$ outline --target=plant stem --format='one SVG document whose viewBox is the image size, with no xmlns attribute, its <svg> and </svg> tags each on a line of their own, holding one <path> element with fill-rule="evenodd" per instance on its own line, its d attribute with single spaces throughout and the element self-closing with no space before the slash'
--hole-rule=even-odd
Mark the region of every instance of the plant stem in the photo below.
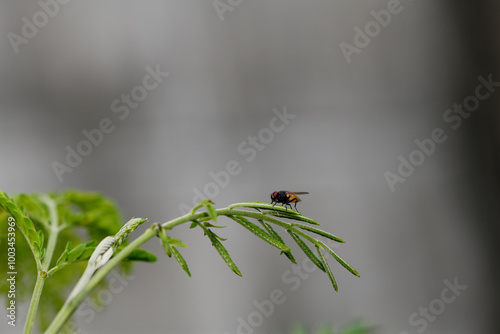
<svg viewBox="0 0 500 334">
<path fill-rule="evenodd" d="M 39 273 L 38 272 L 37 278 L 33 292 L 32 298 L 30 304 L 24 329 L 24 334 L 28 334 L 31 333 L 38 305 L 46 278 Z"/>
<path fill-rule="evenodd" d="M 29 334 L 32 330 L 38 306 L 42 293 L 44 284 L 47 277 L 47 272 L 56 246 L 58 235 L 60 230 L 59 226 L 59 221 L 57 211 L 57 204 L 48 196 L 43 196 L 42 200 L 48 208 L 50 217 L 50 229 L 47 231 L 49 235 L 47 243 L 47 246 L 43 260 L 41 270 L 37 273 L 37 277 L 25 324 L 24 330 L 24 334 Z"/>
</svg>

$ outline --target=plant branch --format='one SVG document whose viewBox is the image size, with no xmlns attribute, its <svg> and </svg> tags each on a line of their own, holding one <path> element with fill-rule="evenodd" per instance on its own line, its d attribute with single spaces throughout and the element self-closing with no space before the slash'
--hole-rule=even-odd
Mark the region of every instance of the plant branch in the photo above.
<svg viewBox="0 0 500 334">
<path fill-rule="evenodd" d="M 269 210 L 273 210 L 279 213 L 281 218 L 288 218 L 308 222 L 312 224 L 320 225 L 312 219 L 303 216 L 295 211 L 265 203 L 237 203 L 222 209 L 215 210 L 208 201 L 203 204 L 194 207 L 199 210 L 204 204 L 207 208 L 206 212 L 195 213 L 196 209 L 185 215 L 160 225 L 163 230 L 169 230 L 181 224 L 188 222 L 193 222 L 200 226 L 211 239 L 217 240 L 214 233 L 207 227 L 216 227 L 212 225 L 204 225 L 203 221 L 212 220 L 216 220 L 217 216 L 226 216 L 232 219 L 239 217 L 236 221 L 248 228 L 258 236 L 266 241 L 270 242 L 279 248 L 290 250 L 286 245 L 281 245 L 280 241 L 272 241 L 272 236 L 264 232 L 259 232 L 253 224 L 249 226 L 248 222 L 240 217 L 247 217 L 266 222 L 279 226 L 290 232 L 297 233 L 311 241 L 316 239 L 314 239 L 291 224 L 269 216 L 268 213 L 272 215 L 272 211 L 261 212 L 260 209 Z M 155 223 L 140 236 L 117 253 L 94 274 L 82 288 L 78 290 L 68 299 L 45 332 L 47 334 L 53 334 L 57 333 L 79 305 L 85 298 L 109 272 L 136 249 L 152 238 L 160 236 L 158 231 L 159 225 Z M 255 208 L 259 212 L 232 209 L 236 207 Z M 323 235 L 332 238 L 329 234 Z M 316 243 L 314 244 L 318 246 L 323 246 Z M 316 229 L 311 231 L 317 233 Z M 237 273 L 234 268 L 231 268 Z"/>
</svg>

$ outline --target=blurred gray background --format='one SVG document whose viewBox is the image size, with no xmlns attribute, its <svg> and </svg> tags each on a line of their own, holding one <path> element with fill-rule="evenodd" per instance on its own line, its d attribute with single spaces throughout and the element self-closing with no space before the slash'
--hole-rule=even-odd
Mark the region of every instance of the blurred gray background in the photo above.
<svg viewBox="0 0 500 334">
<path fill-rule="evenodd" d="M 124 218 L 147 217 L 152 222 L 163 222 L 181 215 L 180 205 L 192 206 L 196 191 L 206 191 L 218 208 L 239 201 L 268 201 L 272 190 L 309 191 L 297 208 L 322 223 L 323 228 L 347 240 L 337 251 L 361 273 L 360 279 L 333 263 L 340 291 L 334 294 L 326 275 L 316 271 L 297 281 L 288 260 L 238 226 L 226 221 L 228 228 L 220 233 L 230 239 L 225 243 L 244 276 L 233 275 L 201 232 L 180 226 L 171 233 L 190 245 L 183 253 L 194 277 L 188 279 L 173 260 L 165 257 L 160 243 L 153 239 L 144 247 L 160 256 L 157 264 L 137 264 L 133 279 L 91 322 L 78 314 L 75 318 L 81 333 L 246 333 L 239 321 L 252 322 L 254 333 L 286 333 L 297 322 L 315 329 L 327 322 L 338 328 L 358 317 L 380 328 L 381 333 L 498 333 L 499 294 L 498 290 L 499 184 L 499 92 L 494 84 L 469 117 L 447 122 L 443 117 L 454 104 L 461 104 L 481 86 L 480 76 L 498 83 L 499 7 L 494 1 L 289 1 L 73 1 L 47 7 L 33 1 L 0 3 L 0 153 L 0 188 L 9 193 L 61 190 L 69 188 L 97 190 L 114 199 L 123 211 Z M 418 148 L 414 141 L 429 138 L 435 128 L 442 128 L 446 136 L 405 181 L 390 187 L 383 173 L 398 173 L 399 155 L 406 159 Z M 106 117 L 114 127 L 73 170 L 57 177 L 53 163 L 66 164 L 67 146 L 74 150 L 86 138 L 82 131 L 96 129 Z M 259 322 L 255 304 L 269 299 L 274 289 L 281 290 L 287 299 Z M 242 170 L 222 186 L 210 187 L 213 173 L 219 173 L 233 159 Z M 148 68 L 170 73 L 153 89 L 142 89 Z M 455 281 L 465 286 L 451 303 L 443 303 L 442 290 Z M 274 120 L 274 109 L 293 115 L 285 124 Z M 1 321 L 0 332 L 21 332 Z M 258 137 L 258 148 L 251 153 L 249 136 Z M 121 102 L 122 94 L 133 94 L 136 102 Z M 346 57 L 341 47 L 347 45 L 358 48 Z M 39 24 L 35 34 L 25 21 Z M 418 313 L 430 309 L 428 319 Z M 281 131 L 268 131 L 275 124 Z"/>
</svg>

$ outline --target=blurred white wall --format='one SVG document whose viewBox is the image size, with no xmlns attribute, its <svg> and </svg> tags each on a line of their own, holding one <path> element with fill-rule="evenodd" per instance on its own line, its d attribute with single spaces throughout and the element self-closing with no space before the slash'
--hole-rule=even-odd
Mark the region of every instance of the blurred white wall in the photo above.
<svg viewBox="0 0 500 334">
<path fill-rule="evenodd" d="M 299 205 L 299 211 L 320 221 L 325 229 L 347 240 L 338 252 L 361 273 L 359 280 L 337 265 L 333 266 L 341 292 L 333 293 L 327 277 L 315 271 L 294 290 L 283 278 L 291 266 L 284 257 L 230 222 L 222 234 L 229 237 L 226 244 L 243 273 L 243 279 L 233 275 L 199 232 L 180 227 L 172 232 L 191 246 L 183 252 L 193 275 L 189 280 L 172 259 L 165 258 L 160 244 L 152 241 L 144 247 L 160 255 L 158 264 L 138 264 L 132 281 L 92 323 L 76 317 L 81 333 L 237 333 L 238 317 L 245 319 L 276 289 L 282 290 L 286 299 L 254 332 L 259 333 L 283 333 L 295 323 L 342 325 L 357 317 L 380 327 L 383 333 L 414 333 L 423 328 L 422 314 L 408 322 L 414 312 L 439 306 L 442 290 L 456 279 L 467 288 L 426 324 L 425 333 L 487 333 L 482 305 L 487 302 L 487 286 L 478 234 L 471 228 L 474 217 L 467 209 L 468 195 L 461 190 L 469 176 L 463 162 L 463 133 L 468 121 L 455 131 L 442 118 L 445 111 L 468 96 L 455 95 L 456 86 L 466 87 L 465 94 L 473 94 L 480 82 L 465 82 L 463 44 L 446 1 L 319 1 L 244 1 L 219 16 L 212 2 L 183 1 L 72 1 L 60 7 L 27 43 L 18 45 L 17 54 L 7 35 L 12 32 L 22 36 L 23 17 L 30 19 L 42 9 L 38 3 L 0 3 L 0 86 L 0 171 L 0 187 L 7 192 L 27 192 L 77 188 L 100 191 L 116 200 L 127 218 L 134 216 L 162 222 L 180 216 L 179 204 L 193 205 L 194 188 L 201 190 L 212 180 L 209 172 L 224 170 L 228 162 L 235 159 L 242 170 L 213 199 L 218 207 L 241 201 L 268 201 L 272 190 L 310 191 Z M 400 155 L 407 158 L 417 147 L 413 140 L 429 138 L 435 128 L 442 128 L 447 138 L 403 183 L 397 183 L 393 193 L 384 177 L 385 171 L 397 172 Z M 103 118 L 110 118 L 113 128 L 81 163 L 59 179 L 51 166 L 54 161 L 65 163 L 67 145 L 74 149 L 85 137 L 82 131 L 97 128 Z M 241 153 L 250 137 L 270 126 L 274 108 L 292 115 L 250 162 L 251 153 Z M 131 94 L 149 73 L 147 67 L 170 73 L 133 108 L 121 101 L 122 94 Z M 363 43 L 355 28 L 365 29 L 366 23 L 374 36 L 347 59 L 340 45 Z M 371 11 L 392 14 L 377 24 Z M 0 331 L 10 330 L 2 320 Z"/>
</svg>

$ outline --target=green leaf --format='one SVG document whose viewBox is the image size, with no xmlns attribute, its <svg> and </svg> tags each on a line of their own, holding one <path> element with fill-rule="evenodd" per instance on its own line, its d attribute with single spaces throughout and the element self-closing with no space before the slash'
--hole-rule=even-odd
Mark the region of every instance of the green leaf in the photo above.
<svg viewBox="0 0 500 334">
<path fill-rule="evenodd" d="M 29 215 L 31 219 L 43 224 L 47 226 L 48 221 L 50 216 L 46 205 L 40 200 L 40 195 L 36 194 L 20 194 L 16 196 L 16 202 L 22 210 L 21 210 L 25 215 Z"/>
<path fill-rule="evenodd" d="M 240 276 L 242 276 L 241 272 L 231 258 L 229 254 L 225 248 L 214 233 L 212 231 L 208 230 L 207 231 L 207 235 L 211 241 L 213 246 L 214 246 L 222 258 L 229 267 L 233 272 Z"/>
<path fill-rule="evenodd" d="M 83 253 L 78 257 L 78 261 L 81 261 L 88 260 L 91 256 L 98 244 L 97 241 L 93 240 L 91 240 L 85 244 L 85 248 Z"/>
<path fill-rule="evenodd" d="M 170 236 L 167 236 L 168 240 L 168 243 L 172 246 L 180 247 L 182 248 L 186 248 L 189 246 L 181 241 L 181 240 L 169 237 Z"/>
<path fill-rule="evenodd" d="M 265 222 L 261 219 L 258 219 L 259 223 L 265 228 L 268 233 L 276 239 L 284 244 L 284 242 L 280 235 L 273 229 L 271 225 Z"/>
<path fill-rule="evenodd" d="M 61 268 L 55 268 L 54 273 L 61 269 L 65 266 L 76 262 L 85 261 L 89 259 L 95 249 L 97 245 L 96 241 L 93 240 L 86 243 L 78 245 L 75 249 L 71 250 L 71 242 L 68 241 L 64 250 L 56 262 L 56 266 Z M 53 272 L 50 273 L 52 276 Z"/>
<path fill-rule="evenodd" d="M 38 234 L 34 228 L 29 228 L 27 231 L 29 239 L 34 243 L 32 244 L 39 243 L 39 238 Z"/>
<path fill-rule="evenodd" d="M 211 223 L 206 222 L 202 224 L 204 225 L 204 226 L 208 228 L 224 228 L 227 226 L 220 226 L 211 224 Z"/>
<path fill-rule="evenodd" d="M 83 243 L 78 245 L 69 252 L 67 256 L 67 262 L 70 263 L 77 260 L 85 251 L 86 245 L 87 244 Z"/>
<path fill-rule="evenodd" d="M 277 211 L 263 211 L 263 214 L 270 215 L 282 218 L 284 218 L 301 221 L 309 223 L 315 225 L 320 225 L 319 223 L 312 219 L 299 214 L 295 214 L 294 212 L 287 211 L 289 212 Z"/>
<path fill-rule="evenodd" d="M 270 224 L 268 224 L 262 220 L 260 219 L 258 220 L 272 237 L 284 244 L 285 244 L 283 240 L 279 234 L 274 230 Z M 297 264 L 297 263 L 291 251 L 289 252 L 287 252 L 283 251 L 283 252 L 285 255 L 292 263 Z"/>
<path fill-rule="evenodd" d="M 173 250 L 173 246 L 179 247 L 186 248 L 189 246 L 181 241 L 181 240 L 173 238 L 167 235 L 164 228 L 160 227 L 161 231 L 159 233 L 165 252 L 166 252 L 167 256 L 171 257 L 172 255 Z"/>
<path fill-rule="evenodd" d="M 67 256 L 71 248 L 71 243 L 69 240 L 66 245 L 65 249 L 56 262 L 56 266 L 59 266 L 66 262 L 67 262 Z"/>
<path fill-rule="evenodd" d="M 116 242 L 119 246 L 126 239 L 128 235 L 134 231 L 137 227 L 147 221 L 147 219 L 139 218 L 132 218 L 121 227 L 119 231 L 115 234 Z"/>
<path fill-rule="evenodd" d="M 70 190 L 60 194 L 55 195 L 54 199 L 59 203 L 58 208 L 58 213 L 61 218 L 61 222 L 66 225 L 85 228 L 89 235 L 91 240 L 103 240 L 105 237 L 115 235 L 120 229 L 123 223 L 118 209 L 112 201 L 96 192 L 87 192 Z"/>
<path fill-rule="evenodd" d="M 56 266 L 60 266 L 67 262 L 67 253 L 66 251 L 62 253 L 56 262 Z"/>
<path fill-rule="evenodd" d="M 183 270 L 186 272 L 189 277 L 191 277 L 191 272 L 190 274 L 189 268 L 185 260 L 179 252 L 175 247 L 172 247 L 172 252 L 174 256 L 174 257 Z"/>
<path fill-rule="evenodd" d="M 170 245 L 168 241 L 168 237 L 166 234 L 164 229 L 162 227 L 160 233 L 160 238 L 166 254 L 169 257 L 173 256 L 172 255 L 172 250 Z"/>
<path fill-rule="evenodd" d="M 220 236 L 211 231 L 211 232 L 213 235 L 215 237 L 221 241 L 225 241 L 228 239 L 226 238 L 220 237 Z"/>
<path fill-rule="evenodd" d="M 265 231 L 245 218 L 240 216 L 227 216 L 240 224 L 254 234 L 271 245 L 285 252 L 291 252 L 291 249 L 282 242 L 278 241 Z"/>
<path fill-rule="evenodd" d="M 22 205 L 17 205 L 15 201 L 9 197 L 6 193 L 0 191 L 0 207 L 10 214 L 16 221 L 17 225 L 28 242 L 30 248 L 37 263 L 37 267 L 41 267 L 40 256 L 40 248 L 44 245 L 40 245 L 40 241 L 38 236 L 36 232 L 35 226 L 27 214 L 26 211 Z M 38 245 L 34 244 L 38 241 Z"/>
<path fill-rule="evenodd" d="M 325 272 L 325 269 L 322 263 L 316 256 L 312 251 L 298 235 L 293 232 L 289 230 L 286 231 L 292 236 L 292 237 L 297 244 L 311 261 L 320 269 Z"/>
<path fill-rule="evenodd" d="M 330 253 L 335 259 L 338 262 L 345 268 L 354 275 L 358 277 L 360 277 L 359 273 L 350 265 L 338 255 L 337 255 L 335 251 L 334 251 L 329 247 L 327 245 L 320 241 L 319 243 L 321 247 L 322 247 Z"/>
<path fill-rule="evenodd" d="M 301 237 L 316 245 L 317 244 L 320 242 L 319 240 L 309 235 L 301 230 L 291 226 L 291 228 L 289 228 L 289 230 Z"/>
<path fill-rule="evenodd" d="M 291 222 L 292 226 L 298 227 L 301 229 L 309 231 L 320 235 L 330 239 L 341 243 L 345 243 L 345 241 L 338 237 L 332 234 L 317 228 L 310 226 L 297 223 L 292 223 Z"/>
<path fill-rule="evenodd" d="M 287 229 L 293 228 L 291 224 L 272 217 L 266 215 L 262 215 L 262 217 L 256 218 L 254 219 L 261 219 L 265 221 L 267 222 L 265 223 L 271 223 L 280 227 L 286 230 Z M 239 211 L 238 214 L 240 216 L 244 216 L 244 214 L 240 214 L 241 211 Z M 249 218 L 255 218 L 250 216 Z"/>
<path fill-rule="evenodd" d="M 32 247 L 33 252 L 36 259 L 41 259 L 41 255 L 40 252 L 41 246 L 39 242 L 39 238 L 37 233 L 35 229 L 30 227 L 26 230 L 26 237 L 28 241 L 28 242 Z M 25 226 L 29 226 L 26 222 L 31 222 L 30 218 L 24 217 L 26 218 L 20 221 L 24 221 L 25 225 Z"/>
<path fill-rule="evenodd" d="M 259 209 L 270 210 L 281 211 L 285 212 L 288 210 L 281 206 L 277 206 L 269 203 L 257 202 L 254 202 L 250 203 L 237 203 L 230 205 L 226 208 L 231 209 L 238 207 L 240 207 L 253 208 L 259 210 Z M 296 211 L 291 210 L 295 213 Z"/>
<path fill-rule="evenodd" d="M 138 248 L 139 249 L 134 249 L 127 257 L 125 260 L 130 261 L 136 261 L 151 262 L 155 262 L 157 259 L 156 255 L 153 254 L 145 250 Z"/>
<path fill-rule="evenodd" d="M 17 215 L 21 218 L 24 214 L 24 210 L 16 205 L 15 202 L 14 204 L 10 198 L 8 198 L 9 202 L 6 202 L 5 209 L 7 211 L 12 215 Z M 16 220 L 18 220 L 16 216 Z"/>
<path fill-rule="evenodd" d="M 40 252 L 42 247 L 40 245 L 38 241 L 35 241 L 34 244 L 34 248 L 39 252 Z"/>
<path fill-rule="evenodd" d="M 204 200 L 203 203 L 207 209 L 207 211 L 212 221 L 217 222 L 217 214 L 215 209 L 213 205 L 213 202 L 209 200 Z"/>
<path fill-rule="evenodd" d="M 44 243 L 44 234 L 42 230 L 39 230 L 38 232 L 38 236 L 40 247 L 43 247 Z"/>
<path fill-rule="evenodd" d="M 320 260 L 324 267 L 326 272 L 328 275 L 335 290 L 336 291 L 338 292 L 338 287 L 336 281 L 330 268 L 328 264 L 326 259 L 321 252 L 320 248 L 317 244 L 316 247 L 316 249 Z"/>
</svg>

